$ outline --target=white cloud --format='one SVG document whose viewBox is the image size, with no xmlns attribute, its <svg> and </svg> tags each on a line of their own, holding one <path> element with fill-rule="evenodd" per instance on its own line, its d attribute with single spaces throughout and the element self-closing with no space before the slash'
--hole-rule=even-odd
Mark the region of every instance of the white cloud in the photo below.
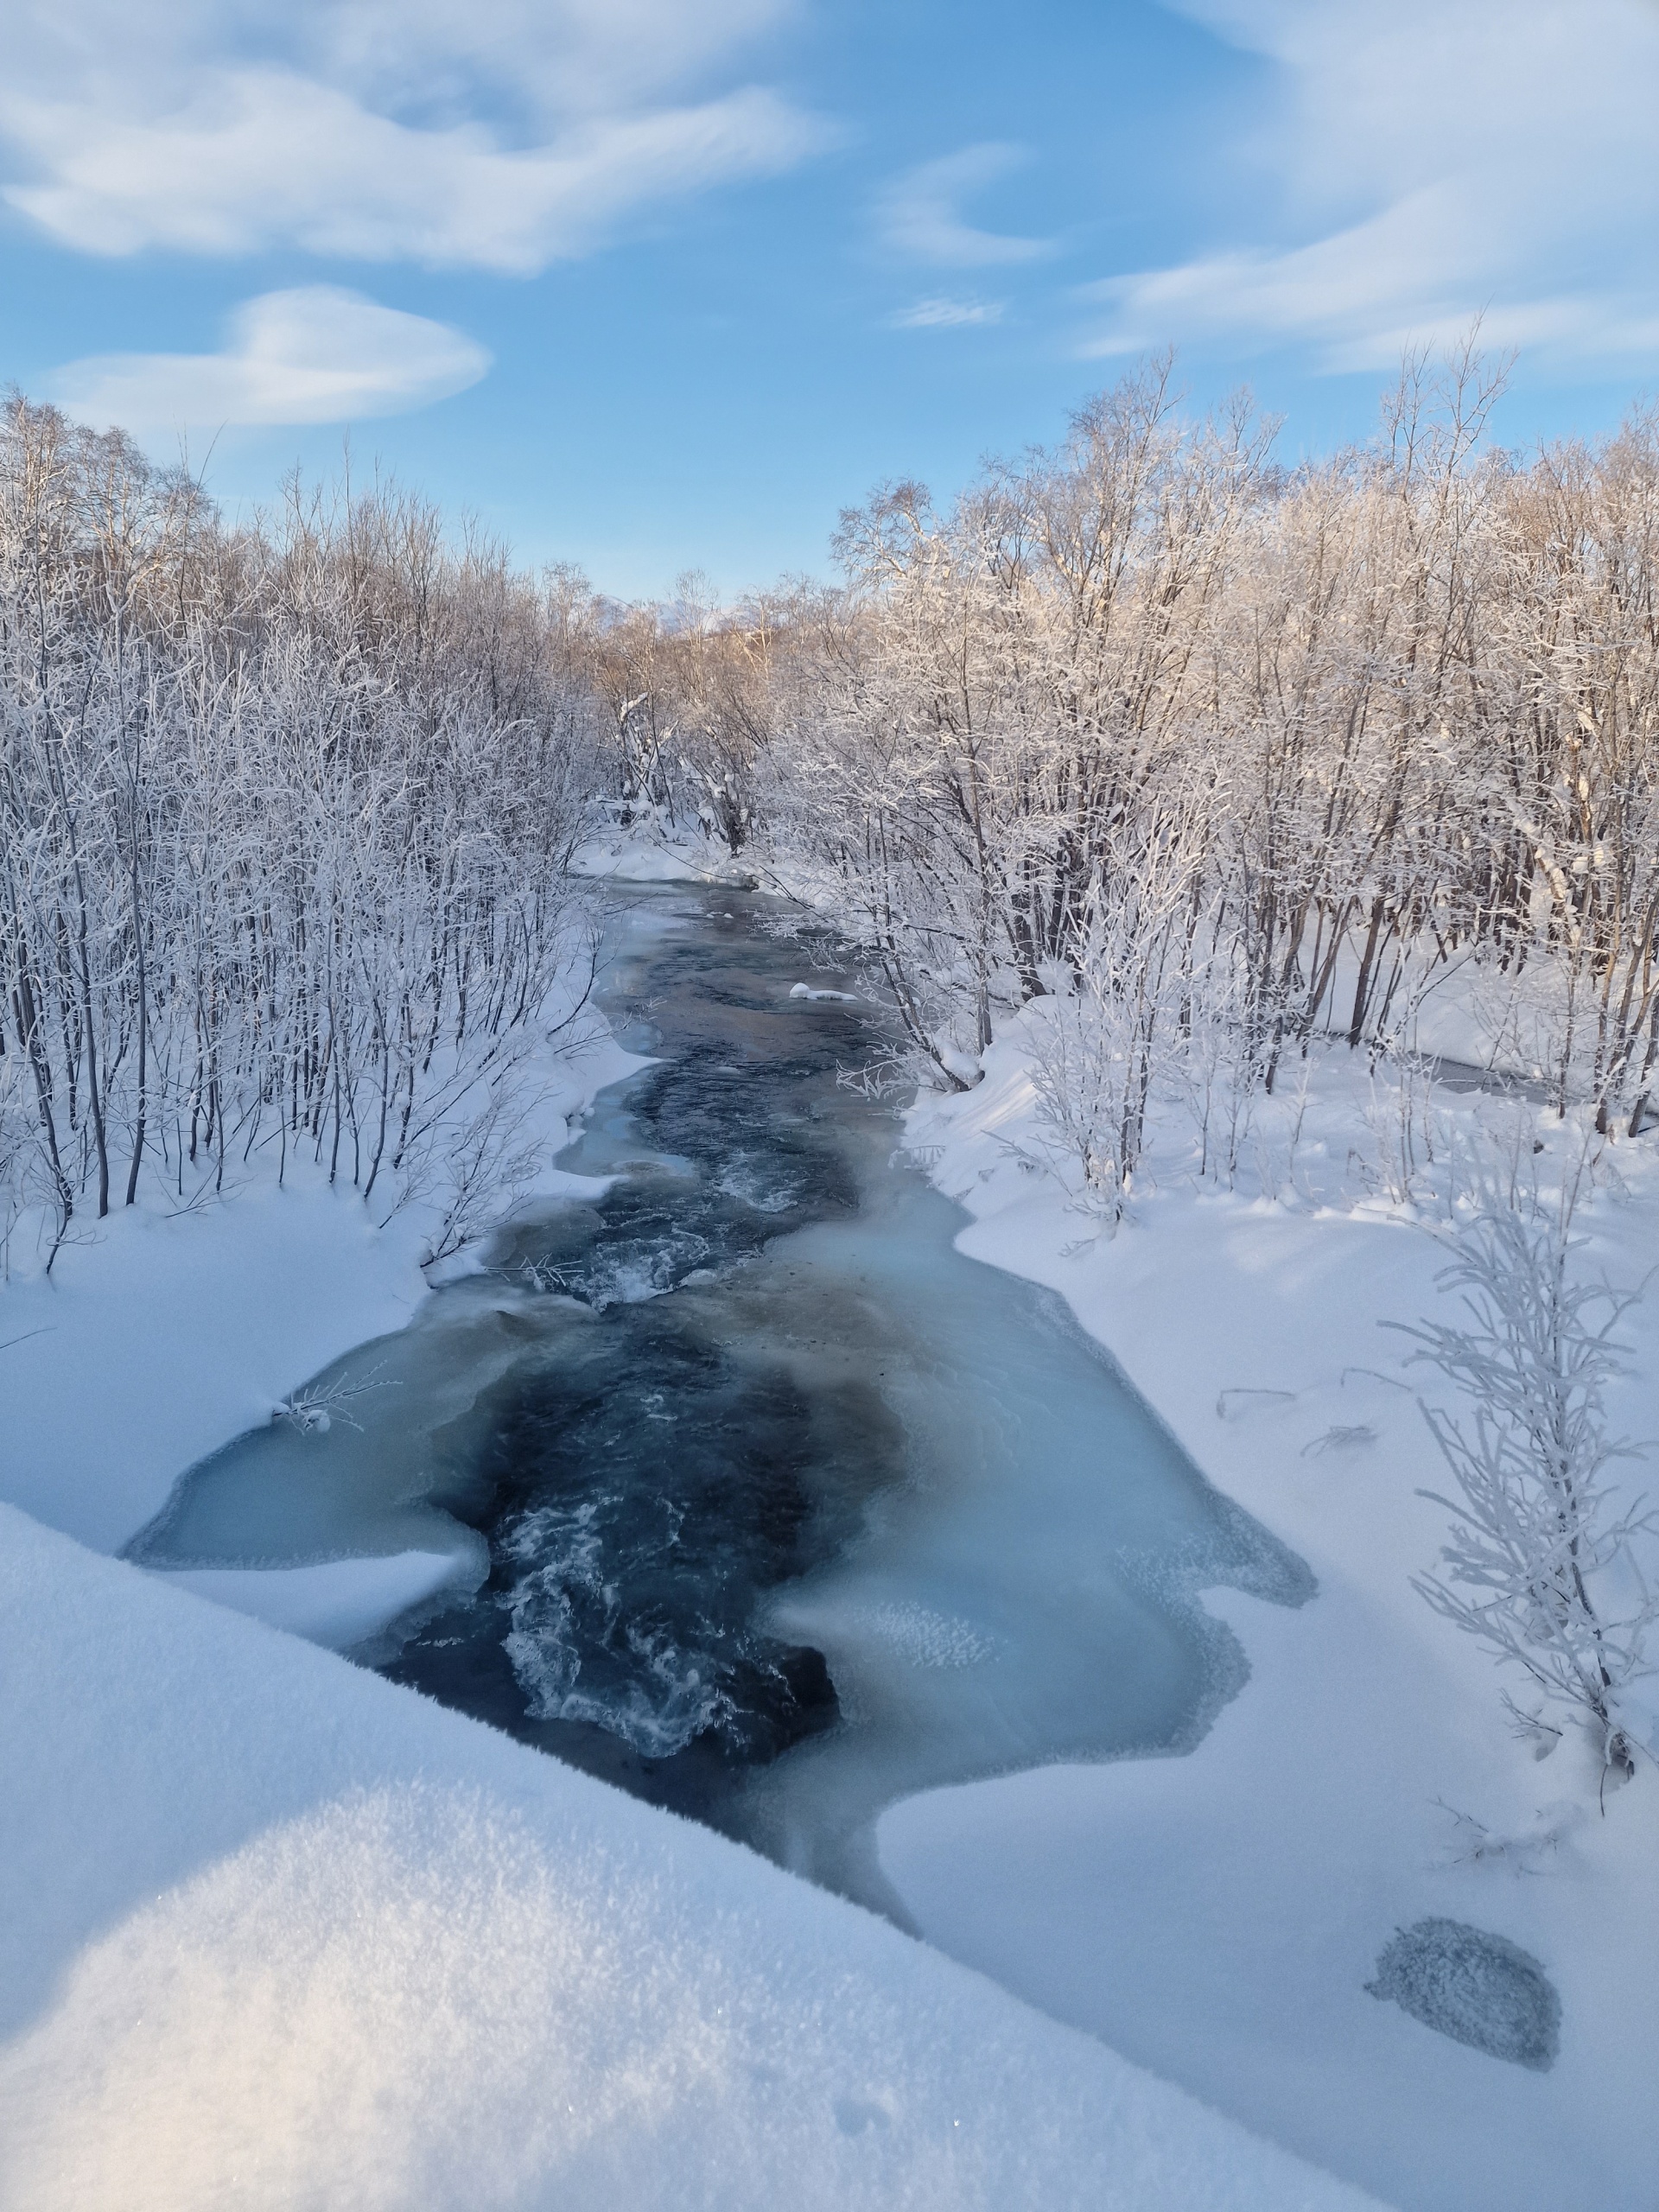
<svg viewBox="0 0 1659 2212">
<path fill-rule="evenodd" d="M 225 255 L 289 245 L 325 254 L 486 267 L 523 274 L 592 247 L 635 209 L 721 181 L 784 170 L 826 142 L 826 127 L 762 86 L 704 87 L 738 43 L 782 14 L 779 0 L 247 0 L 235 10 L 206 0 L 64 0 L 9 29 L 0 124 L 12 172 L 3 198 L 64 245 L 118 255 L 156 246 Z"/>
<path fill-rule="evenodd" d="M 1246 149 L 1270 184 L 1278 211 L 1257 238 L 1165 268 L 1110 277 L 1090 289 L 1109 312 L 1087 350 L 1124 351 L 1166 340 L 1311 345 L 1331 367 L 1379 366 L 1414 339 L 1440 340 L 1484 315 L 1483 337 L 1583 362 L 1652 357 L 1659 337 L 1659 279 L 1650 248 L 1659 207 L 1659 8 L 1637 0 L 1395 0 L 1385 10 L 1369 0 L 1171 0 L 1233 41 L 1278 64 L 1280 92 Z"/>
<path fill-rule="evenodd" d="M 1001 143 L 982 143 L 914 168 L 892 184 L 878 205 L 879 230 L 887 246 L 906 257 L 943 267 L 966 268 L 1024 264 L 1050 257 L 1056 249 L 1051 240 L 990 232 L 967 224 L 960 213 L 961 200 L 1023 165 L 1027 157 L 1020 148 Z"/>
<path fill-rule="evenodd" d="M 477 383 L 490 366 L 491 355 L 461 332 L 432 320 L 387 308 L 340 287 L 317 286 L 269 293 L 244 303 L 230 319 L 226 348 L 209 354 L 129 353 L 92 357 L 65 365 L 49 378 L 48 392 L 70 415 L 101 428 L 115 424 L 137 431 L 238 424 L 296 424 L 332 423 L 407 412 Z"/>
<path fill-rule="evenodd" d="M 1001 321 L 1005 312 L 1005 302 L 937 296 L 922 299 L 889 317 L 890 327 L 901 329 L 939 328 L 992 324 Z"/>
</svg>

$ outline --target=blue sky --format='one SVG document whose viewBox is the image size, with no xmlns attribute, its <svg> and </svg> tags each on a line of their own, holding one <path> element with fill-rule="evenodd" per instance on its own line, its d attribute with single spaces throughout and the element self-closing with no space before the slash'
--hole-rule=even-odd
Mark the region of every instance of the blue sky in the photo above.
<svg viewBox="0 0 1659 2212">
<path fill-rule="evenodd" d="M 1069 410 L 1145 348 L 1173 342 L 1195 402 L 1244 381 L 1286 422 L 1288 455 L 1363 432 L 1403 344 L 1450 339 L 1480 313 L 1488 340 L 1519 356 L 1500 426 L 1512 440 L 1606 427 L 1659 372 L 1659 0 L 10 0 L 0 125 L 0 373 L 93 421 L 123 420 L 158 454 L 188 448 L 227 507 L 267 496 L 285 467 L 335 468 L 348 428 L 355 468 L 380 463 L 508 537 L 525 559 L 573 558 L 620 595 L 664 593 L 693 566 L 731 594 L 790 569 L 823 569 L 836 512 L 886 476 L 916 474 L 948 493 L 982 456 L 1058 436 Z"/>
</svg>

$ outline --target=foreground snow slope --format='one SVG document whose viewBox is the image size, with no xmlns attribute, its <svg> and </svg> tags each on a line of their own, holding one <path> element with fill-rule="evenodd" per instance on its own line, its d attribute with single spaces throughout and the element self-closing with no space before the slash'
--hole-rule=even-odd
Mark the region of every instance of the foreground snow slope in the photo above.
<svg viewBox="0 0 1659 2212">
<path fill-rule="evenodd" d="M 988 1055 L 986 1080 L 967 1096 L 918 1109 L 912 1141 L 939 1147 L 935 1176 L 977 1217 L 961 1249 L 1058 1289 L 1217 1484 L 1308 1560 L 1320 1584 L 1314 1601 L 1292 1612 L 1223 1592 L 1205 1601 L 1236 1629 L 1253 1677 L 1191 1757 L 1042 1770 L 907 1800 L 880 1821 L 881 1865 L 930 1941 L 1306 2155 L 1416 2212 L 1652 2212 L 1658 2171 L 1659 1777 L 1649 1761 L 1599 1816 L 1596 1770 L 1576 1742 L 1537 1764 L 1508 1730 L 1486 1653 L 1428 1611 L 1408 1579 L 1434 1563 L 1448 1516 L 1416 1491 L 1446 1484 L 1414 1397 L 1427 1382 L 1378 1322 L 1434 1313 L 1445 1251 L 1398 1206 L 1340 1199 L 1355 1147 L 1369 1141 L 1340 1054 L 1308 1097 L 1294 1173 L 1278 1164 L 1279 1201 L 1201 1191 L 1169 1169 L 1116 1238 L 1095 1238 L 1051 1177 L 1022 1172 L 1014 1154 L 1040 1139 L 1017 1032 Z M 1451 2041 L 1364 1990 L 1395 1929 L 1440 1916 L 1506 1936 L 1542 1963 L 1562 2001 L 1560 2056 L 1540 2075 Z M 1624 1198 L 1599 1197 L 1583 1217 L 1586 1268 L 1634 1284 L 1651 1264 L 1659 1202 L 1645 1146 L 1624 1157 Z M 1627 1317 L 1636 1368 L 1612 1410 L 1616 1427 L 1643 1438 L 1659 1434 L 1659 1296 Z M 1537 1141 L 1560 1147 L 1561 1130 L 1541 1116 Z"/>
<path fill-rule="evenodd" d="M 1123 2208 L 1123 2212 L 1334 2212 L 1365 2200 L 852 1907 L 807 1887 L 714 1834 L 667 1817 L 327 1654 L 177 1591 L 0 1508 L 0 2203 L 10 2212 L 488 2211 L 488 2208 L 755 2207 Z"/>
</svg>

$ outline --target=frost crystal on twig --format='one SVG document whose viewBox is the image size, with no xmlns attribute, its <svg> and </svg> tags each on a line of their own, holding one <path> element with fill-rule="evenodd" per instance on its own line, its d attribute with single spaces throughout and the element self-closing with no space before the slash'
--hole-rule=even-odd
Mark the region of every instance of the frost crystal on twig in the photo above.
<svg viewBox="0 0 1659 2212">
<path fill-rule="evenodd" d="M 356 1382 L 343 1377 L 330 1384 L 310 1384 L 291 1394 L 273 1410 L 272 1420 L 284 1421 L 302 1434 L 327 1433 L 336 1418 L 356 1430 L 362 1426 L 346 1408 L 372 1391 L 402 1386 L 393 1378 L 382 1379 L 378 1365 Z"/>
</svg>

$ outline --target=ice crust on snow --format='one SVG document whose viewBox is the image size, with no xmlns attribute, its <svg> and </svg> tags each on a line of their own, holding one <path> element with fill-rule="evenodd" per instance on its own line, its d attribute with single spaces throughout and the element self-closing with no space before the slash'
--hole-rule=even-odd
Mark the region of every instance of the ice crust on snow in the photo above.
<svg viewBox="0 0 1659 2212">
<path fill-rule="evenodd" d="M 1369 2201 L 860 1911 L 785 1875 L 714 1834 L 663 1815 L 454 1713 L 0 1510 L 1 1867 L 16 1910 L 0 1918 L 0 2202 L 35 2212 L 685 2212 L 986 2208 L 984 2212 L 1356 2212 Z"/>
<path fill-rule="evenodd" d="M 178 1220 L 137 1208 L 111 1216 L 89 1243 L 60 1253 L 50 1280 L 18 1281 L 4 1288 L 5 1338 L 38 1331 L 0 1354 L 0 1496 L 97 1548 L 116 1550 L 162 1506 L 181 1471 L 270 1413 L 296 1385 L 363 1338 L 402 1327 L 426 1294 L 417 1263 L 421 1225 L 411 1217 L 377 1231 L 358 1198 L 292 1174 L 287 1189 L 265 1184 Z"/>
</svg>

